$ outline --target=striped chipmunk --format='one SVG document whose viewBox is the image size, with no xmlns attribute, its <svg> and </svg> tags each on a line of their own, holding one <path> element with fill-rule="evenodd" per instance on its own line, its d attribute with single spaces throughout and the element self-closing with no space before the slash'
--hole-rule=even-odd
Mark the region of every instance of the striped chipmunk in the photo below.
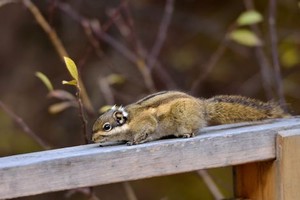
<svg viewBox="0 0 300 200">
<path fill-rule="evenodd" d="M 280 118 L 289 116 L 279 105 L 273 102 L 263 102 L 258 100 L 240 96 L 235 96 L 225 95 L 217 96 L 207 99 L 199 99 L 182 92 L 174 91 L 164 91 L 152 94 L 141 99 L 134 103 L 124 107 L 120 106 L 114 106 L 99 117 L 93 125 L 93 129 L 92 140 L 97 143 L 110 142 L 127 142 L 128 145 L 133 145 L 155 140 L 168 136 L 182 137 L 185 138 L 193 137 L 200 129 L 208 125 L 226 124 L 250 121 L 257 121 L 265 119 Z"/>
</svg>

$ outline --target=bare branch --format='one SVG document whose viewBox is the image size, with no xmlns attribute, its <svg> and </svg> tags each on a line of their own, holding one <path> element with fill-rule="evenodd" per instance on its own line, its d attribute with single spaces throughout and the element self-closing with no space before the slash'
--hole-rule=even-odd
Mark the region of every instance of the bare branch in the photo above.
<svg viewBox="0 0 300 200">
<path fill-rule="evenodd" d="M 128 181 L 126 181 L 122 183 L 123 186 L 125 190 L 127 197 L 128 200 L 138 200 L 134 191 L 131 185 Z"/>
<path fill-rule="evenodd" d="M 85 34 L 88 40 L 96 53 L 96 54 L 100 59 L 103 55 L 103 51 L 100 49 L 100 45 L 98 41 L 94 36 L 91 30 L 87 21 L 81 20 L 79 15 L 71 8 L 69 4 L 60 2 L 58 2 L 57 5 L 59 9 L 66 13 L 73 18 L 76 22 L 80 23 L 83 28 Z M 108 26 L 107 27 L 108 29 Z"/>
<path fill-rule="evenodd" d="M 154 83 L 152 79 L 151 74 L 144 61 L 144 60 L 135 55 L 135 54 L 126 47 L 120 43 L 112 37 L 106 33 L 100 30 L 100 27 L 98 21 L 94 21 L 90 23 L 91 28 L 97 37 L 98 37 L 104 41 L 109 44 L 115 49 L 132 62 L 134 63 L 139 70 L 143 77 L 145 82 L 145 84 L 150 92 L 154 92 L 155 88 Z"/>
<path fill-rule="evenodd" d="M 273 96 L 272 89 L 274 86 L 273 78 L 274 72 L 270 64 L 269 60 L 264 51 L 262 46 L 256 46 L 255 49 L 255 55 L 257 58 L 258 63 L 260 67 L 260 71 L 262 79 L 262 84 L 266 95 L 269 100 L 273 99 Z M 247 10 L 254 10 L 255 8 L 253 2 L 253 0 L 244 0 L 244 3 Z M 257 25 L 258 24 L 252 24 L 251 27 L 252 30 L 260 39 L 262 35 Z"/>
<path fill-rule="evenodd" d="M 157 36 L 156 40 L 150 53 L 148 57 L 148 66 L 151 70 L 152 69 L 156 62 L 158 56 L 160 52 L 166 37 L 167 31 L 171 21 L 174 7 L 174 0 L 167 0 L 166 3 L 164 15 L 161 22 Z"/>
<path fill-rule="evenodd" d="M 105 23 L 104 23 L 102 27 L 102 31 L 106 32 L 118 18 L 120 16 L 121 12 L 121 10 L 126 6 L 124 5 L 128 3 L 126 1 L 122 1 L 124 2 L 120 3 L 118 7 L 114 9 L 112 13 L 108 16 L 110 16 L 109 20 Z"/>
<path fill-rule="evenodd" d="M 136 54 L 144 59 L 145 59 L 146 55 L 146 50 L 143 45 L 137 33 L 135 24 L 134 19 L 132 15 L 131 10 L 129 6 L 128 0 L 122 0 L 124 7 L 123 5 L 124 15 L 124 22 L 128 27 L 131 31 L 130 38 L 132 40 L 133 44 L 134 52 L 135 50 Z M 117 22 L 116 25 L 118 26 Z"/>
<path fill-rule="evenodd" d="M 25 123 L 23 119 L 16 114 L 10 109 L 1 101 L 0 102 L 0 107 L 13 119 L 24 132 L 25 133 L 35 141 L 42 147 L 45 149 L 50 149 L 50 146 L 44 141 Z"/>
<path fill-rule="evenodd" d="M 116 40 L 108 34 L 100 29 L 100 26 L 98 21 L 90 21 L 90 27 L 95 35 L 100 39 L 112 46 L 112 47 L 118 51 L 130 61 L 134 63 L 138 60 L 138 57 L 130 50 L 125 46 Z"/>
<path fill-rule="evenodd" d="M 277 40 L 276 21 L 276 11 L 277 1 L 275 0 L 269 0 L 269 16 L 268 20 L 269 26 L 269 31 L 271 43 L 271 48 L 272 58 L 275 74 L 275 79 L 276 83 L 277 93 L 281 107 L 286 111 L 287 111 L 287 108 L 285 99 L 284 95 L 282 79 L 281 74 L 279 59 L 279 56 L 277 46 Z"/>
<path fill-rule="evenodd" d="M 193 83 L 191 88 L 190 93 L 196 95 L 199 88 L 199 87 L 205 78 L 207 77 L 221 57 L 224 53 L 226 49 L 225 43 L 227 42 L 226 37 L 226 35 L 224 38 L 217 48 L 217 49 L 211 56 L 206 64 L 202 68 L 204 71 L 200 73 L 196 79 Z"/>
<path fill-rule="evenodd" d="M 50 27 L 49 23 L 47 22 L 43 16 L 40 11 L 31 0 L 23 0 L 23 4 L 28 8 L 35 18 L 36 20 L 43 29 L 48 35 L 51 41 L 59 55 L 62 60 L 64 56 L 68 56 L 68 54 L 61 41 L 54 30 Z"/>
<path fill-rule="evenodd" d="M 79 193 L 80 193 L 88 197 L 88 200 L 100 200 L 100 198 L 96 196 L 94 190 L 93 192 L 93 187 L 85 187 L 81 188 L 78 188 L 70 190 L 64 194 L 65 198 L 71 198 L 74 194 Z"/>
<path fill-rule="evenodd" d="M 125 23 L 126 21 L 131 30 L 133 39 L 136 47 L 136 54 L 144 58 L 145 59 L 149 53 L 144 46 L 138 37 L 138 33 L 137 35 L 136 30 L 134 23 L 134 19 L 132 16 L 131 11 L 129 7 L 128 3 L 125 3 L 124 6 L 124 11 L 126 18 Z M 148 66 L 146 67 L 150 68 L 150 71 L 155 72 L 156 70 L 158 77 L 164 83 L 168 89 L 176 89 L 178 88 L 177 85 L 170 75 L 164 68 L 158 60 L 156 60 L 155 65 L 154 63 L 153 68 L 151 68 Z M 129 1 L 123 0 L 125 2 L 127 2 Z"/>
<path fill-rule="evenodd" d="M 224 199 L 224 197 L 220 190 L 219 189 L 210 175 L 207 171 L 207 170 L 202 169 L 197 171 L 198 175 L 202 178 L 204 182 L 207 186 L 211 193 L 214 197 L 214 199 L 219 200 Z"/>
<path fill-rule="evenodd" d="M 106 78 L 102 77 L 100 77 L 98 81 L 98 84 L 100 89 L 103 94 L 103 98 L 104 98 L 107 104 L 112 105 L 115 103 L 113 92 Z"/>
<path fill-rule="evenodd" d="M 81 120 L 82 124 L 83 133 L 84 139 L 85 144 L 91 143 L 88 141 L 90 141 L 87 128 L 87 121 L 85 115 L 83 103 L 82 104 L 81 90 L 80 86 L 77 86 L 77 100 L 79 108 L 79 116 Z"/>
<path fill-rule="evenodd" d="M 7 4 L 14 3 L 18 3 L 18 0 L 1 0 L 0 3 L 0 7 L 5 6 Z"/>
</svg>

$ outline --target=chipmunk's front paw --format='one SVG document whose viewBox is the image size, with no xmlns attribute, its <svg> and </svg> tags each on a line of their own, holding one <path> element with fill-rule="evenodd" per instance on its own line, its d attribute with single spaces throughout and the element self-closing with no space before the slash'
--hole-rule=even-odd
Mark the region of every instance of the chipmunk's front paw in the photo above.
<svg viewBox="0 0 300 200">
<path fill-rule="evenodd" d="M 196 136 L 195 135 L 194 131 L 193 133 L 185 134 L 184 133 L 182 137 L 184 138 L 188 138 Z"/>
<path fill-rule="evenodd" d="M 134 141 L 128 141 L 126 144 L 129 146 L 135 145 L 138 144 Z"/>
<path fill-rule="evenodd" d="M 126 144 L 128 146 L 129 146 L 133 145 L 133 142 L 128 141 Z"/>
</svg>

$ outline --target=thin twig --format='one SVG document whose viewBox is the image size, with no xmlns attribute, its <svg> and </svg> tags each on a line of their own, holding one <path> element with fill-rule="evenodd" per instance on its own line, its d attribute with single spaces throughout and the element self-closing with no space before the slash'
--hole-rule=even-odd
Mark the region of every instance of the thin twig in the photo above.
<svg viewBox="0 0 300 200">
<path fill-rule="evenodd" d="M 279 60 L 279 56 L 277 46 L 277 41 L 276 20 L 276 11 L 277 1 L 275 0 L 269 0 L 269 17 L 268 19 L 270 39 L 271 41 L 271 51 L 273 64 L 274 68 L 277 93 L 281 107 L 286 111 L 287 111 L 286 101 L 285 100 L 283 86 L 281 73 Z"/>
<path fill-rule="evenodd" d="M 125 22 L 127 22 L 127 26 L 129 26 L 135 47 L 135 51 L 138 56 L 143 58 L 143 60 L 147 58 L 150 53 L 148 52 L 139 38 L 135 27 L 135 23 L 127 0 L 123 0 L 123 2 L 127 2 L 124 5 Z M 168 72 L 166 71 L 158 60 L 157 59 L 153 67 L 151 69 L 147 64 L 146 68 L 147 67 L 158 75 L 157 77 L 165 84 L 168 89 L 178 89 L 177 85 Z"/>
<path fill-rule="evenodd" d="M 144 78 L 145 84 L 150 92 L 154 92 L 155 88 L 153 80 L 151 76 L 151 74 L 145 63 L 143 59 L 141 59 L 135 55 L 135 54 L 122 44 L 106 33 L 100 30 L 100 27 L 98 21 L 94 21 L 90 23 L 90 24 L 93 31 L 98 38 L 104 41 L 110 45 L 115 49 L 118 51 L 129 60 L 135 64 Z"/>
<path fill-rule="evenodd" d="M 141 41 L 138 36 L 136 29 L 135 22 L 130 9 L 128 0 L 122 0 L 123 5 L 124 17 L 124 21 L 128 28 L 130 29 L 131 33 L 130 35 L 133 43 L 134 49 L 134 50 L 138 56 L 143 58 L 144 60 L 146 55 L 144 46 L 143 46 Z"/>
<path fill-rule="evenodd" d="M 69 4 L 60 2 L 58 2 L 57 5 L 59 9 L 66 13 L 74 19 L 75 19 L 75 21 L 80 23 L 84 30 L 84 32 L 87 37 L 87 38 L 91 45 L 94 49 L 98 57 L 101 58 L 103 57 L 103 52 L 100 48 L 100 45 L 98 41 L 94 36 L 89 26 L 89 24 L 87 21 L 81 20 L 79 15 L 71 8 Z"/>
<path fill-rule="evenodd" d="M 7 4 L 13 3 L 17 3 L 19 1 L 17 0 L 1 0 L 0 3 L 0 7 L 1 7 Z"/>
<path fill-rule="evenodd" d="M 86 187 L 82 188 L 78 188 L 71 190 L 70 190 L 64 194 L 65 198 L 71 198 L 74 194 L 79 193 L 80 193 L 88 197 L 89 200 L 100 200 L 100 198 L 95 195 L 95 192 L 94 192 L 92 187 Z"/>
<path fill-rule="evenodd" d="M 151 74 L 144 61 L 137 56 L 130 50 L 127 47 L 120 43 L 112 37 L 105 32 L 101 30 L 100 26 L 98 21 L 94 20 L 95 21 L 91 21 L 81 16 L 77 13 L 73 12 L 70 12 L 72 8 L 67 8 L 69 9 L 62 9 L 62 10 L 76 21 L 81 24 L 83 20 L 86 27 L 88 24 L 96 37 L 102 40 L 110 45 L 115 49 L 118 51 L 129 60 L 135 64 L 144 78 L 145 84 L 148 89 L 151 93 L 155 91 L 155 86 L 151 76 Z"/>
<path fill-rule="evenodd" d="M 116 13 L 120 12 L 119 10 L 112 8 L 111 9 L 107 9 L 107 11 L 106 12 L 109 18 L 114 18 L 113 22 L 117 27 L 121 35 L 127 40 L 128 40 L 129 44 L 132 43 L 134 43 L 134 46 L 136 46 L 136 43 L 133 36 L 132 35 L 132 31 L 131 31 L 129 26 L 125 23 L 124 18 L 120 14 L 116 16 L 115 12 Z"/>
<path fill-rule="evenodd" d="M 84 108 L 81 97 L 81 89 L 79 85 L 77 87 L 77 100 L 79 108 L 79 116 L 81 120 L 82 124 L 83 133 L 84 137 L 84 140 L 85 144 L 88 144 L 90 140 L 89 139 L 87 127 L 87 121 L 85 115 Z"/>
<path fill-rule="evenodd" d="M 147 55 L 149 55 L 149 52 L 148 52 L 139 38 L 137 32 L 136 34 L 136 30 L 133 16 L 132 16 L 130 7 L 129 7 L 128 3 L 125 3 L 124 6 L 125 21 L 130 28 L 132 33 L 132 36 L 136 45 L 136 54 L 143 58 L 144 59 L 146 59 Z M 170 75 L 164 68 L 158 60 L 156 58 L 156 61 L 152 69 L 148 66 L 146 67 L 150 68 L 150 70 L 158 75 L 157 77 L 165 84 L 168 89 L 176 89 L 178 88 L 177 85 Z M 127 0 L 123 0 L 124 2 L 128 2 Z"/>
<path fill-rule="evenodd" d="M 23 119 L 16 114 L 10 109 L 1 101 L 0 102 L 0 107 L 15 121 L 24 132 L 25 133 L 35 141 L 42 147 L 45 149 L 50 149 L 50 146 L 44 141 L 25 123 Z"/>
<path fill-rule="evenodd" d="M 105 32 L 101 31 L 98 21 L 90 21 L 90 26 L 95 35 L 100 39 L 104 41 L 110 45 L 115 49 L 118 51 L 130 61 L 134 63 L 135 63 L 138 58 L 134 53 L 127 48 L 127 47 L 120 43 L 111 36 Z"/>
<path fill-rule="evenodd" d="M 109 20 L 104 23 L 102 27 L 102 31 L 106 32 L 113 24 L 119 17 L 121 14 L 121 10 L 126 6 L 124 5 L 128 3 L 125 1 L 124 1 L 120 3 L 118 7 L 114 9 L 113 13 L 111 13 Z"/>
<path fill-rule="evenodd" d="M 162 20 L 160 24 L 159 30 L 157 35 L 156 40 L 150 53 L 148 57 L 148 66 L 151 70 L 152 69 L 156 62 L 158 56 L 164 43 L 166 37 L 167 31 L 171 21 L 174 7 L 174 0 L 167 0 L 166 3 L 164 14 Z"/>
<path fill-rule="evenodd" d="M 113 105 L 115 101 L 113 93 L 109 84 L 106 78 L 102 77 L 100 77 L 98 81 L 98 84 L 101 91 L 103 95 L 103 97 L 108 105 Z"/>
<path fill-rule="evenodd" d="M 49 23 L 47 22 L 43 16 L 40 11 L 31 0 L 23 0 L 24 5 L 28 8 L 35 18 L 38 23 L 48 35 L 52 43 L 60 56 L 61 60 L 62 58 L 62 61 L 64 56 L 68 56 L 68 54 L 63 45 L 61 41 L 54 30 L 50 27 Z"/>
<path fill-rule="evenodd" d="M 216 64 L 220 59 L 224 53 L 227 47 L 226 45 L 228 41 L 228 36 L 226 35 L 236 28 L 236 24 L 235 22 L 231 24 L 230 24 L 226 31 L 224 36 L 222 40 L 218 46 L 216 51 L 212 54 L 207 63 L 204 64 L 204 67 L 201 68 L 205 70 L 200 74 L 199 74 L 195 81 L 194 81 L 190 90 L 190 93 L 194 95 L 196 95 L 199 88 L 202 82 L 209 74 L 213 69 Z"/>
<path fill-rule="evenodd" d="M 217 186 L 212 178 L 207 171 L 208 170 L 198 170 L 197 172 L 199 176 L 201 176 L 204 182 L 207 186 L 211 193 L 214 197 L 214 199 L 219 200 L 224 199 L 224 196 L 223 195 Z"/>
<path fill-rule="evenodd" d="M 105 32 L 105 29 L 108 29 L 108 25 L 104 25 L 107 24 L 111 24 L 111 22 L 115 22 L 116 19 L 110 20 L 109 23 L 107 22 L 103 25 L 104 28 L 100 29 L 98 22 L 92 21 L 85 18 L 81 16 L 71 8 L 68 4 L 62 3 L 58 3 L 58 8 L 68 15 L 77 22 L 82 25 L 88 38 L 92 38 L 91 37 L 90 33 L 93 33 L 92 37 L 96 36 L 97 38 L 102 40 L 110 45 L 124 56 L 128 60 L 136 65 L 142 74 L 144 78 L 147 82 L 146 84 L 149 91 L 155 91 L 154 85 L 152 80 L 151 73 L 145 71 L 148 70 L 143 68 L 148 68 L 143 61 L 141 65 L 138 61 L 143 60 L 141 57 L 139 60 L 139 56 L 130 50 Z M 176 83 L 172 79 L 168 73 L 163 69 L 161 65 L 157 62 L 156 69 L 159 76 L 169 89 L 177 88 Z M 120 12 L 120 7 L 126 8 L 126 3 L 119 6 L 115 12 Z M 93 47 L 97 49 L 100 45 L 91 42 Z M 128 11 L 124 13 L 130 17 L 128 9 L 124 9 Z M 138 49 L 143 49 L 142 44 L 138 42 L 141 47 Z M 93 38 L 88 40 L 90 41 L 97 41 Z M 114 15 L 115 18 L 120 15 Z M 144 54 L 148 53 L 143 50 Z M 102 56 L 102 51 L 100 57 Z"/>
<path fill-rule="evenodd" d="M 255 55 L 257 58 L 258 63 L 260 67 L 260 71 L 262 79 L 262 84 L 266 95 L 269 100 L 273 99 L 273 96 L 272 89 L 274 86 L 273 77 L 274 71 L 273 71 L 267 56 L 266 55 L 264 51 L 262 46 L 259 45 L 255 47 Z M 244 4 L 247 10 L 254 10 L 255 8 L 253 2 L 253 0 L 244 0 Z M 261 38 L 261 34 L 262 35 L 256 23 L 251 26 L 252 31 L 259 37 Z"/>
<path fill-rule="evenodd" d="M 168 71 L 165 70 L 165 69 L 159 61 L 156 61 L 156 65 L 154 67 L 152 71 L 153 73 L 158 75 L 158 77 L 162 83 L 164 83 L 167 89 L 171 90 L 178 89 L 177 83 L 175 82 L 171 76 Z"/>
<path fill-rule="evenodd" d="M 225 42 L 227 41 L 225 36 L 224 38 L 217 48 L 217 49 L 211 56 L 206 64 L 204 64 L 204 67 L 201 67 L 204 71 L 201 72 L 193 83 L 190 92 L 191 94 L 196 95 L 198 90 L 200 86 L 203 81 L 213 69 L 216 64 L 224 53 L 226 49 Z"/>
<path fill-rule="evenodd" d="M 128 181 L 126 181 L 122 183 L 125 190 L 126 196 L 127 194 L 127 199 L 130 200 L 137 200 L 136 194 L 135 193 L 131 185 Z"/>
</svg>

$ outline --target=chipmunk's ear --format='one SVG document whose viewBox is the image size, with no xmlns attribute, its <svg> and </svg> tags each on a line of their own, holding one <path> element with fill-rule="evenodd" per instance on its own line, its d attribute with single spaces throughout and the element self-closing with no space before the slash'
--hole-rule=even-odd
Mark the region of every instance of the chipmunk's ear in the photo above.
<svg viewBox="0 0 300 200">
<path fill-rule="evenodd" d="M 126 122 L 128 114 L 122 106 L 120 106 L 113 114 L 113 116 L 116 121 L 119 125 L 123 125 Z"/>
</svg>

